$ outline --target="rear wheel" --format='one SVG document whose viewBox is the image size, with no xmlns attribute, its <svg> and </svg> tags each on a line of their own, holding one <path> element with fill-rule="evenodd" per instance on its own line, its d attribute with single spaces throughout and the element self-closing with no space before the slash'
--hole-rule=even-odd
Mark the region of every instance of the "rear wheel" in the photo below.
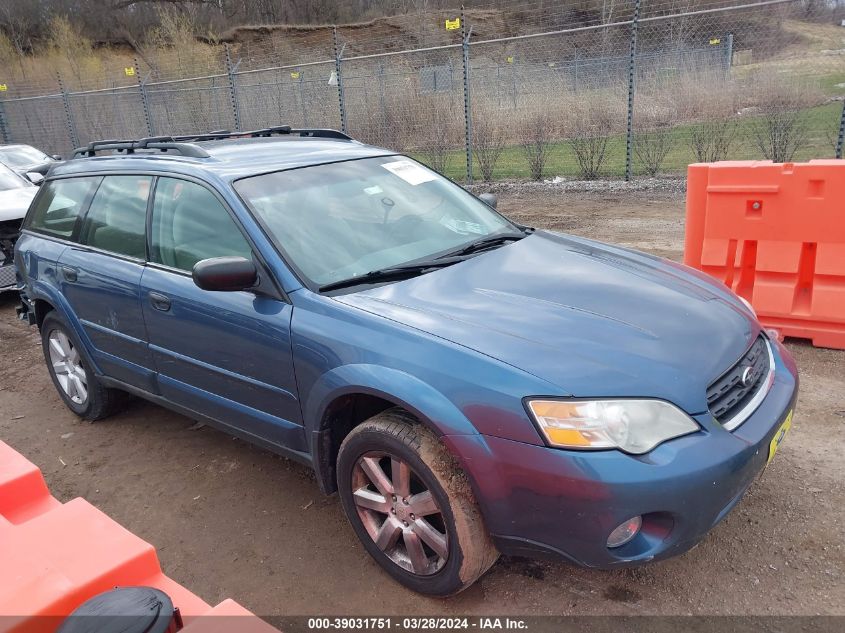
<svg viewBox="0 0 845 633">
<path fill-rule="evenodd" d="M 119 391 L 105 387 L 93 373 L 81 350 L 81 346 L 75 335 L 53 311 L 44 318 L 41 328 L 42 347 L 50 376 L 59 394 L 69 409 L 81 417 L 91 421 L 101 419 L 113 413 L 123 400 L 123 394 Z"/>
<path fill-rule="evenodd" d="M 354 530 L 370 554 L 391 576 L 410 589 L 431 595 L 446 596 L 460 592 L 482 575 L 497 560 L 498 554 L 487 533 L 467 478 L 453 458 L 435 436 L 404 411 L 394 409 L 379 414 L 355 428 L 342 443 L 338 458 L 338 487 L 344 508 Z"/>
</svg>

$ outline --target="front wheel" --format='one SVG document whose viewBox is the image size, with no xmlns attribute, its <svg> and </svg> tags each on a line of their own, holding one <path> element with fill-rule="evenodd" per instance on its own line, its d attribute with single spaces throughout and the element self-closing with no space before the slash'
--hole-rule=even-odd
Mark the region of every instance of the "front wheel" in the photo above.
<svg viewBox="0 0 845 633">
<path fill-rule="evenodd" d="M 460 592 L 481 576 L 499 557 L 487 532 L 467 478 L 453 458 L 435 436 L 404 411 L 392 408 L 357 426 L 342 443 L 338 458 L 338 487 L 343 507 L 354 530 L 371 556 L 395 579 L 412 590 L 430 595 L 447 596 Z"/>
</svg>

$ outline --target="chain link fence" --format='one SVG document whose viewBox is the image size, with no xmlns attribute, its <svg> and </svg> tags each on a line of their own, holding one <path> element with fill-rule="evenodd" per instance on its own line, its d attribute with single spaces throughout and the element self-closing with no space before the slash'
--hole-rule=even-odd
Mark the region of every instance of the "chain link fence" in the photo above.
<svg viewBox="0 0 845 633">
<path fill-rule="evenodd" d="M 456 180 L 628 178 L 682 173 L 690 162 L 758 158 L 788 161 L 841 156 L 845 123 L 845 3 L 841 0 L 763 0 L 740 4 L 733 0 L 605 0 L 597 14 L 581 15 L 562 4 L 537 0 L 458 11 L 438 11 L 339 27 L 270 27 L 249 32 L 227 43 L 199 42 L 192 36 L 170 46 L 141 51 L 121 68 L 56 78 L 54 89 L 18 82 L 0 93 L 0 141 L 27 143 L 59 155 L 99 138 L 131 138 L 215 130 L 246 130 L 278 125 L 339 128 L 362 141 L 409 153 Z M 122 82 L 104 79 L 122 73 Z"/>
</svg>

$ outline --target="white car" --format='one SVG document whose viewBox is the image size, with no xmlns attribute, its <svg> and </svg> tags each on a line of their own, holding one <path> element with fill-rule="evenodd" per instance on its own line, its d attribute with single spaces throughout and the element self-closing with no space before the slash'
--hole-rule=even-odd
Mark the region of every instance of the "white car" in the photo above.
<svg viewBox="0 0 845 633">
<path fill-rule="evenodd" d="M 4 165 L 0 163 L 0 293 L 16 289 L 16 276 L 13 258 L 14 250 L 14 245 L 19 235 L 21 224 L 31 202 L 38 190 L 36 186 Z"/>
<path fill-rule="evenodd" d="M 62 158 L 57 155 L 51 156 L 29 145 L 15 144 L 8 145 L 0 145 L 0 162 L 24 177 L 31 172 L 40 173 L 43 177 L 52 165 Z"/>
</svg>

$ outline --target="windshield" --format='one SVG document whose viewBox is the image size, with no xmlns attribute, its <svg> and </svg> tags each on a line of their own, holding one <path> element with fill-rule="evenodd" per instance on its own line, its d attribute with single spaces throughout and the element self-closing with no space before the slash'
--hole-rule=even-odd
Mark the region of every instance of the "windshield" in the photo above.
<svg viewBox="0 0 845 633">
<path fill-rule="evenodd" d="M 242 179 L 234 186 L 293 266 L 314 285 L 321 286 L 379 269 L 395 266 L 449 252 L 490 235 L 518 231 L 514 225 L 457 185 L 409 158 L 390 156 L 349 161 L 284 171 Z"/>
<path fill-rule="evenodd" d="M 30 184 L 24 180 L 14 172 L 0 162 L 0 191 L 4 191 L 26 187 Z"/>
<path fill-rule="evenodd" d="M 11 146 L 9 147 L 0 147 L 0 160 L 7 165 L 16 168 L 28 166 L 47 162 L 52 160 L 50 157 L 35 148 L 27 146 Z"/>
</svg>

